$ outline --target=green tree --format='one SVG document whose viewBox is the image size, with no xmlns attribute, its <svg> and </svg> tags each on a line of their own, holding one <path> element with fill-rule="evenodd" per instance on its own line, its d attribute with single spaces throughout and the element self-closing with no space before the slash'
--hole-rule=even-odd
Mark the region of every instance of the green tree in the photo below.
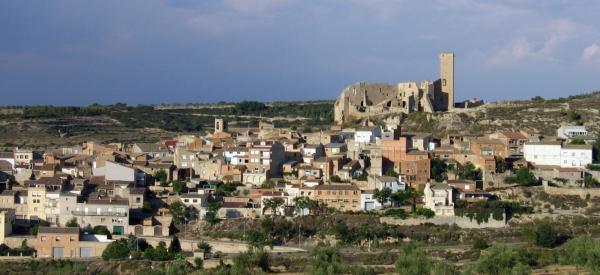
<svg viewBox="0 0 600 275">
<path fill-rule="evenodd" d="M 341 274 L 345 272 L 345 267 L 342 261 L 342 256 L 338 248 L 333 247 L 329 246 L 317 246 L 311 251 L 308 265 L 306 268 L 306 273 L 314 275 L 326 275 Z"/>
<path fill-rule="evenodd" d="M 494 156 L 495 161 L 496 165 L 496 172 L 499 173 L 504 173 L 508 169 L 508 165 L 506 161 L 503 157 L 498 156 Z"/>
<path fill-rule="evenodd" d="M 270 245 L 271 243 L 270 239 L 266 232 L 260 229 L 251 229 L 246 231 L 245 237 L 245 241 L 248 245 L 251 250 L 257 249 L 261 249 L 265 246 Z"/>
<path fill-rule="evenodd" d="M 379 189 L 375 189 L 373 196 L 384 208 L 387 203 L 388 203 L 392 195 L 392 191 L 390 188 L 386 187 L 385 187 L 380 191 Z"/>
<path fill-rule="evenodd" d="M 483 252 L 475 264 L 475 268 L 478 274 L 500 275 L 507 274 L 529 274 L 529 268 L 518 262 L 516 253 L 509 246 L 501 245 L 495 245 Z"/>
<path fill-rule="evenodd" d="M 66 224 L 64 225 L 67 227 L 78 227 L 76 228 L 80 227 L 78 223 L 77 224 L 77 219 L 75 218 L 71 218 L 73 219 L 68 220 Z"/>
<path fill-rule="evenodd" d="M 182 250 L 180 242 L 178 237 L 176 236 L 174 236 L 168 248 L 168 252 L 174 254 L 182 252 Z"/>
<path fill-rule="evenodd" d="M 525 186 L 531 186 L 536 184 L 537 180 L 534 174 L 526 167 L 521 167 L 517 172 L 515 176 L 506 177 L 504 182 L 511 183 L 516 183 Z"/>
<path fill-rule="evenodd" d="M 526 227 L 523 232 L 524 237 L 534 244 L 538 246 L 550 248 L 556 246 L 558 239 L 558 232 L 550 222 L 546 220 L 538 222 L 531 226 Z"/>
<path fill-rule="evenodd" d="M 438 158 L 434 158 L 432 159 L 431 160 L 431 178 L 438 182 L 443 182 L 447 177 L 447 167 L 446 163 Z"/>
<path fill-rule="evenodd" d="M 586 268 L 594 274 L 600 272 L 600 261 L 598 261 L 598 255 L 600 255 L 600 241 L 587 237 L 577 237 L 566 242 L 560 249 L 558 255 L 561 263 L 567 265 L 575 265 L 579 274 L 579 268 Z"/>
<path fill-rule="evenodd" d="M 284 205 L 285 202 L 283 198 L 279 197 L 274 197 L 272 198 L 268 198 L 263 200 L 263 216 L 265 211 L 265 210 L 270 209 L 272 214 L 272 215 L 277 216 L 280 208 Z"/>
<path fill-rule="evenodd" d="M 105 248 L 102 254 L 102 259 L 106 260 L 113 259 L 124 259 L 128 258 L 130 252 L 129 248 L 125 239 L 121 239 L 112 242 Z"/>
<path fill-rule="evenodd" d="M 584 185 L 587 189 L 588 188 L 600 187 L 600 182 L 594 178 L 594 177 L 590 175 L 586 175 L 584 178 Z"/>
<path fill-rule="evenodd" d="M 397 261 L 395 262 L 396 270 L 399 274 L 416 275 L 423 275 L 430 274 L 432 270 L 433 266 L 433 261 L 426 255 L 424 250 L 418 246 L 414 245 L 406 245 L 400 249 L 400 254 Z"/>
<path fill-rule="evenodd" d="M 571 139 L 571 143 L 570 141 L 569 144 L 574 145 L 584 145 L 586 144 L 584 140 L 582 139 L 576 138 L 572 140 Z"/>
<path fill-rule="evenodd" d="M 217 224 L 220 220 L 218 217 L 218 212 L 221 206 L 218 202 L 212 202 L 208 204 L 207 208 L 207 212 L 205 213 L 205 217 L 204 217 L 207 222 L 212 225 Z"/>
<path fill-rule="evenodd" d="M 198 250 L 199 248 L 205 254 L 210 254 L 212 250 L 212 248 L 210 244 L 202 240 L 197 243 Z"/>
<path fill-rule="evenodd" d="M 162 183 L 166 183 L 168 175 L 164 169 L 160 169 L 160 170 L 155 171 L 153 175 L 154 178 Z"/>
<path fill-rule="evenodd" d="M 186 190 L 186 186 L 185 182 L 177 180 L 172 182 L 173 191 L 179 193 L 184 192 Z"/>
<path fill-rule="evenodd" d="M 330 177 L 330 181 L 335 183 L 339 183 L 343 181 L 341 179 L 338 175 L 334 175 Z"/>
<path fill-rule="evenodd" d="M 477 236 L 474 238 L 473 247 L 472 245 L 473 249 L 478 250 L 483 250 L 488 248 L 489 246 L 489 245 L 486 240 L 483 237 Z"/>
<path fill-rule="evenodd" d="M 93 233 L 97 235 L 105 235 L 109 238 L 111 238 L 111 234 L 109 230 L 106 226 L 104 226 L 98 225 L 100 226 L 95 226 L 93 229 Z"/>
<path fill-rule="evenodd" d="M 169 205 L 169 209 L 171 213 L 173 216 L 174 221 L 179 224 L 180 224 L 184 223 L 187 218 L 188 220 L 190 216 L 190 212 L 189 210 L 182 202 L 178 201 L 177 201 L 175 202 L 174 202 Z"/>
<path fill-rule="evenodd" d="M 470 162 L 468 162 L 458 168 L 458 175 L 460 179 L 465 180 L 480 180 L 481 178 L 481 172 L 478 168 L 477 170 L 474 164 Z"/>
</svg>

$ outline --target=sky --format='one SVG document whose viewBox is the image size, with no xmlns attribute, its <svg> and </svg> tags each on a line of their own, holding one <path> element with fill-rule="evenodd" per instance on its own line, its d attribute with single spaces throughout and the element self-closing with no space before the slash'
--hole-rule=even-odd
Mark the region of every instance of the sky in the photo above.
<svg viewBox="0 0 600 275">
<path fill-rule="evenodd" d="M 245 100 L 276 101 L 335 99 L 346 86 L 359 81 L 394 83 L 408 81 L 434 80 L 439 78 L 439 54 L 442 50 L 455 52 L 455 94 L 457 101 L 475 97 L 488 101 L 530 98 L 537 95 L 550 98 L 600 90 L 600 1 L 594 0 L 410 0 L 74 0 L 0 0 L 0 105 L 27 105 L 44 104 L 67 105 L 109 104 L 119 102 L 134 104 L 231 102 Z"/>
</svg>

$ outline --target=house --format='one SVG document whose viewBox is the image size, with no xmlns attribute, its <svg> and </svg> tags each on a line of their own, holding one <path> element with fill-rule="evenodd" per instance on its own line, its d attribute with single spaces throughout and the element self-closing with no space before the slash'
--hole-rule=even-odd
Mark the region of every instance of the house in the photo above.
<svg viewBox="0 0 600 275">
<path fill-rule="evenodd" d="M 386 188 L 390 189 L 393 193 L 406 190 L 406 183 L 400 181 L 400 179 L 395 177 L 383 176 L 376 176 L 372 177 L 368 177 L 374 180 L 375 188 L 375 189 L 382 190 Z"/>
<path fill-rule="evenodd" d="M 106 161 L 103 167 L 97 167 L 95 162 L 93 169 L 93 176 L 104 176 L 107 181 L 117 181 L 134 182 L 143 186 L 146 184 L 146 173 L 140 170 L 135 168 L 131 165 L 122 164 L 111 161 Z"/>
<path fill-rule="evenodd" d="M 167 147 L 162 144 L 154 143 L 136 143 L 132 145 L 131 150 L 132 153 L 143 153 L 148 155 L 152 158 L 161 158 L 161 159 L 173 157 L 171 152 Z"/>
<path fill-rule="evenodd" d="M 304 164 L 305 163 L 310 164 L 317 158 L 321 157 L 325 155 L 324 150 L 324 148 L 322 144 L 305 144 L 301 151 Z"/>
<path fill-rule="evenodd" d="M 565 126 L 562 126 L 557 129 L 557 137 L 568 141 L 579 138 L 580 137 L 584 137 L 588 135 L 588 132 L 585 126 L 576 126 L 569 125 Z"/>
<path fill-rule="evenodd" d="M 12 229 L 13 225 L 15 222 L 15 210 L 13 209 L 1 209 L 0 212 L 0 243 L 4 244 L 5 242 L 5 237 L 13 233 Z"/>
<path fill-rule="evenodd" d="M 312 199 L 325 203 L 329 207 L 331 207 L 341 211 L 359 211 L 362 209 L 361 204 L 361 191 L 357 186 L 348 184 L 324 184 L 313 187 L 312 189 L 306 188 L 305 193 L 312 193 Z"/>
<path fill-rule="evenodd" d="M 347 150 L 347 145 L 344 143 L 329 143 L 324 146 L 325 151 L 325 155 L 328 157 L 330 157 L 334 155 L 344 154 Z"/>
<path fill-rule="evenodd" d="M 127 233 L 139 237 L 168 237 L 173 218 L 167 209 L 162 208 L 158 211 L 157 215 L 145 218 L 139 223 L 134 223 L 129 226 L 129 232 Z"/>
<path fill-rule="evenodd" d="M 361 206 L 361 209 L 365 211 L 370 211 L 380 209 L 382 208 L 382 206 L 374 197 L 374 191 L 372 190 L 363 190 L 361 193 L 361 198 L 360 202 Z"/>
<path fill-rule="evenodd" d="M 524 145 L 524 159 L 534 165 L 544 165 L 566 167 L 585 168 L 587 165 L 592 163 L 592 145 L 570 145 L 572 144 L 562 145 L 562 141 L 541 141 L 543 142 L 529 143 L 529 142 Z"/>
<path fill-rule="evenodd" d="M 381 127 L 377 126 L 378 127 L 363 127 L 356 129 L 354 136 L 354 142 L 359 143 L 371 143 L 375 142 L 380 139 L 381 139 Z"/>
<path fill-rule="evenodd" d="M 491 134 L 489 138 L 499 140 L 506 146 L 509 155 L 523 155 L 523 146 L 529 139 L 527 136 L 520 132 L 503 131 L 493 134 Z"/>
<path fill-rule="evenodd" d="M 206 208 L 211 200 L 212 202 L 212 197 L 210 194 L 188 193 L 184 193 L 180 195 L 180 200 L 186 207 L 194 210 L 194 214 L 198 217 L 203 218 L 206 213 Z"/>
<path fill-rule="evenodd" d="M 36 242 L 37 258 L 77 258 L 100 257 L 105 248 L 114 240 L 108 240 L 106 236 L 100 235 L 80 235 L 79 228 L 73 227 L 39 227 Z"/>
<path fill-rule="evenodd" d="M 32 150 L 16 148 L 14 152 L 14 156 L 15 166 L 21 165 L 26 166 L 30 166 L 33 162 L 34 155 Z"/>
<path fill-rule="evenodd" d="M 477 188 L 476 182 L 471 180 L 449 180 L 445 182 L 454 189 L 455 199 L 465 200 L 470 202 L 482 200 L 489 200 L 492 196 L 492 194 L 483 191 Z"/>
<path fill-rule="evenodd" d="M 80 229 L 76 227 L 39 227 L 36 239 L 36 244 L 37 256 L 40 258 L 78 258 L 81 256 L 79 240 Z"/>
<path fill-rule="evenodd" d="M 97 195 L 97 193 L 91 193 L 88 202 L 78 203 L 72 213 L 81 227 L 87 227 L 104 226 L 114 235 L 122 235 L 129 231 L 129 201 L 126 199 L 116 199 L 108 198 Z"/>
<path fill-rule="evenodd" d="M 436 216 L 454 216 L 454 193 L 452 187 L 445 183 L 439 183 L 431 184 L 429 181 L 424 188 L 424 207 L 434 211 Z"/>
</svg>

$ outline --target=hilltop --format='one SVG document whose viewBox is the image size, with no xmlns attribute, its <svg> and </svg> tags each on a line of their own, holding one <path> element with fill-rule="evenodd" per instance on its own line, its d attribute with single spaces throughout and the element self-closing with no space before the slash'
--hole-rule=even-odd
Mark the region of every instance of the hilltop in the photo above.
<svg viewBox="0 0 600 275">
<path fill-rule="evenodd" d="M 266 103 L 247 101 L 235 103 L 203 104 L 169 104 L 128 106 L 124 104 L 104 105 L 95 104 L 85 107 L 27 106 L 8 107 L 0 108 L 0 147 L 28 146 L 33 147 L 49 147 L 80 143 L 84 141 L 113 142 L 150 142 L 184 133 L 195 134 L 203 134 L 212 130 L 215 117 L 225 117 L 233 128 L 257 127 L 259 120 L 265 120 L 273 123 L 277 127 L 294 127 L 305 132 L 328 128 L 333 122 L 333 101 L 320 100 L 316 101 Z M 448 134 L 466 133 L 476 135 L 502 130 L 515 130 L 525 128 L 537 129 L 542 134 L 553 135 L 558 124 L 583 124 L 592 132 L 600 132 L 600 92 L 596 92 L 563 98 L 546 100 L 539 97 L 527 100 L 496 102 L 487 103 L 476 108 L 458 109 L 448 112 L 398 114 L 404 131 L 419 132 L 429 132 L 440 138 Z M 383 121 L 387 117 L 371 117 L 372 121 Z M 352 124 L 358 124 L 365 121 L 356 121 Z"/>
</svg>

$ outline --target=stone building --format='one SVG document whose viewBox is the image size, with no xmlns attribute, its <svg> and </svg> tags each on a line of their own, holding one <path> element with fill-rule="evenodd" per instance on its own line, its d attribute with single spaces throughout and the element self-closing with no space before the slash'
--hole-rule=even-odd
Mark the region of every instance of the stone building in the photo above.
<svg viewBox="0 0 600 275">
<path fill-rule="evenodd" d="M 450 110 L 454 108 L 454 53 L 440 53 L 440 79 L 433 81 L 425 81 L 420 83 L 414 82 L 406 82 L 393 85 L 384 83 L 368 83 L 362 82 L 353 84 L 345 88 L 336 101 L 334 107 L 334 118 L 336 123 L 341 124 L 355 120 L 376 116 L 385 116 L 391 114 L 418 112 L 433 112 Z"/>
</svg>

